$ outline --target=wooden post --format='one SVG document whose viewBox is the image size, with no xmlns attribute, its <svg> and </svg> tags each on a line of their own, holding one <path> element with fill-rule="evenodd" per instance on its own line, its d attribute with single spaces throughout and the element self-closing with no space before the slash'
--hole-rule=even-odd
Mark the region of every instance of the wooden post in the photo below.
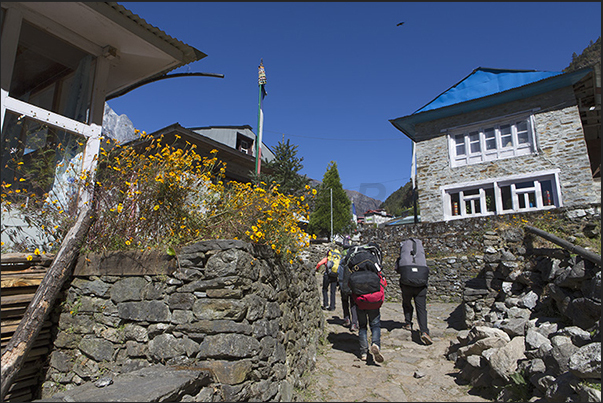
<svg viewBox="0 0 603 403">
<path fill-rule="evenodd" d="M 66 235 L 54 260 L 41 282 L 31 302 L 28 306 L 23 318 L 15 331 L 1 357 L 1 382 L 0 401 L 4 400 L 15 377 L 21 368 L 23 362 L 38 334 L 64 283 L 69 278 L 78 256 L 82 244 L 94 219 L 91 208 L 87 208 L 81 211 L 76 222 Z"/>
<path fill-rule="evenodd" d="M 575 253 L 588 260 L 596 264 L 601 268 L 601 256 L 591 251 L 585 249 L 579 246 L 575 245 L 556 236 L 545 231 L 526 225 L 525 227 L 528 231 L 533 233 L 558 245 L 568 250 L 573 253 Z"/>
</svg>

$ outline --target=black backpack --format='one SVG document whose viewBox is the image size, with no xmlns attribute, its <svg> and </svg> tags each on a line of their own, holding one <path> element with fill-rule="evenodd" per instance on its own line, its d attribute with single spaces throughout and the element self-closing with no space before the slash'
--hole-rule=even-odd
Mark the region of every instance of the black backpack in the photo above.
<svg viewBox="0 0 603 403">
<path fill-rule="evenodd" d="M 425 286 L 428 284 L 429 268 L 426 261 L 424 248 L 421 240 L 413 238 L 409 238 L 402 241 L 400 245 L 400 255 L 396 262 L 396 270 L 400 275 L 400 283 L 409 286 Z"/>
<path fill-rule="evenodd" d="M 381 251 L 376 245 L 361 245 L 350 247 L 347 251 L 347 253 L 341 263 L 344 265 L 344 273 L 341 288 L 344 294 L 351 294 L 362 295 L 375 292 L 380 290 L 380 283 L 379 276 L 381 261 Z"/>
</svg>

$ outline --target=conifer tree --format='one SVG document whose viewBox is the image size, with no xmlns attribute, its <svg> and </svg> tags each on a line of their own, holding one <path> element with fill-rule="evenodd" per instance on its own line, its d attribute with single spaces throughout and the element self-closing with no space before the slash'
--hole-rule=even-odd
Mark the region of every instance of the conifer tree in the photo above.
<svg viewBox="0 0 603 403">
<path fill-rule="evenodd" d="M 314 209 L 310 215 L 309 220 L 308 230 L 311 234 L 315 234 L 321 236 L 326 236 L 330 235 L 331 227 L 331 188 L 332 190 L 333 228 L 333 235 L 343 232 L 352 225 L 351 202 L 344 190 L 341 183 L 336 161 L 331 161 L 324 176 L 322 182 L 317 189 L 317 194 Z"/>
<path fill-rule="evenodd" d="M 303 167 L 302 162 L 304 157 L 297 157 L 297 145 L 290 144 L 289 138 L 286 142 L 279 142 L 274 151 L 275 158 L 271 161 L 265 163 L 264 167 L 273 173 L 267 174 L 261 172 L 259 176 L 254 173 L 251 175 L 253 183 L 258 184 L 262 181 L 267 184 L 274 182 L 279 184 L 281 193 L 297 196 L 305 191 L 305 186 L 311 181 L 306 176 L 302 176 L 299 172 Z"/>
</svg>

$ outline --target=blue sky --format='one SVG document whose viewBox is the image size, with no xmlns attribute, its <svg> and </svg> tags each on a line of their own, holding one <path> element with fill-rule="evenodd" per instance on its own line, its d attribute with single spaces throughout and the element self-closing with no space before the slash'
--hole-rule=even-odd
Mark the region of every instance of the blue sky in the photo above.
<svg viewBox="0 0 603 403">
<path fill-rule="evenodd" d="M 153 132 L 176 122 L 185 127 L 250 125 L 256 133 L 258 116 L 258 65 L 263 58 L 267 79 L 267 95 L 263 102 L 264 120 L 263 142 L 273 149 L 283 138 L 298 146 L 298 157 L 303 157 L 301 173 L 321 181 L 331 160 L 336 162 L 343 186 L 382 201 L 410 180 L 412 142 L 391 124 L 388 120 L 412 114 L 468 75 L 477 67 L 550 71 L 561 71 L 570 64 L 573 53 L 579 54 L 601 35 L 601 2 L 277 2 L 122 2 L 125 7 L 168 34 L 204 52 L 208 57 L 172 72 L 203 72 L 224 74 L 224 78 L 203 77 L 170 79 L 149 84 L 108 102 L 115 113 L 128 115 L 137 129 Z"/>
</svg>

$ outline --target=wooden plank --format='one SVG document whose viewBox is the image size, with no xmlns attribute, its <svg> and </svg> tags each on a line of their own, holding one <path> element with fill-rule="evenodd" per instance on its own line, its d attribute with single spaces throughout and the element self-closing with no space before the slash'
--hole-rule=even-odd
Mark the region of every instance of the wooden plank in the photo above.
<svg viewBox="0 0 603 403">
<path fill-rule="evenodd" d="M 0 259 L 4 268 L 4 263 L 22 263 L 33 264 L 40 263 L 46 265 L 50 265 L 55 257 L 55 254 L 42 254 L 38 255 L 25 253 L 3 253 Z M 27 259 L 31 255 L 31 260 Z"/>
<path fill-rule="evenodd" d="M 28 294 L 26 295 L 16 295 L 4 296 L 3 294 L 1 301 L 2 306 L 7 305 L 24 303 L 28 303 L 31 302 L 35 294 Z"/>
<path fill-rule="evenodd" d="M 24 360 L 31 348 L 32 343 L 38 335 L 55 302 L 65 282 L 71 275 L 79 254 L 80 249 L 91 226 L 95 219 L 94 214 L 89 206 L 80 210 L 77 219 L 63 240 L 60 248 L 42 282 L 38 288 L 21 322 L 15 331 L 9 343 L 2 354 L 1 361 L 2 369 L 0 387 L 0 400 L 4 400 L 16 375 L 20 370 Z"/>
<path fill-rule="evenodd" d="M 112 251 L 104 253 L 97 253 L 84 255 L 79 257 L 73 273 L 74 276 L 92 276 L 109 275 L 113 276 L 134 275 L 149 275 L 172 274 L 178 265 L 175 258 L 162 251 L 154 251 Z"/>
<path fill-rule="evenodd" d="M 26 286 L 39 286 L 42 280 L 44 275 L 42 273 L 41 275 L 31 276 L 27 277 L 22 275 L 18 278 L 6 278 L 3 274 L 3 278 L 0 281 L 0 286 L 3 288 L 28 287 Z"/>
</svg>

